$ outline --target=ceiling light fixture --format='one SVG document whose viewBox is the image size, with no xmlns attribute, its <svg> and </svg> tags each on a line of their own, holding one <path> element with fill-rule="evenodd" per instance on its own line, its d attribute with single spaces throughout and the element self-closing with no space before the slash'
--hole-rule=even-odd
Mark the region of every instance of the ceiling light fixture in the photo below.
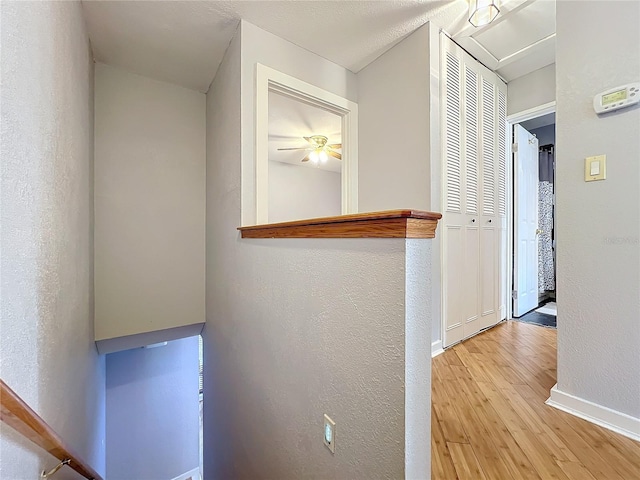
<svg viewBox="0 0 640 480">
<path fill-rule="evenodd" d="M 278 148 L 278 151 L 283 151 L 304 150 L 309 152 L 301 161 L 302 163 L 306 162 L 310 162 L 316 166 L 320 163 L 324 164 L 328 162 L 330 157 L 340 160 L 342 159 L 342 155 L 335 150 L 343 148 L 341 143 L 328 144 L 328 137 L 321 135 L 313 135 L 308 137 L 302 137 L 311 145 L 304 147 L 294 147 Z"/>
<path fill-rule="evenodd" d="M 469 0 L 469 21 L 474 27 L 478 27 L 486 25 L 492 22 L 496 18 L 500 11 L 498 5 L 498 0 Z"/>
<path fill-rule="evenodd" d="M 323 164 L 327 162 L 328 160 L 328 155 L 324 148 L 324 147 L 320 148 L 317 148 L 317 149 L 310 152 L 309 157 L 310 161 L 314 164 L 323 163 Z"/>
</svg>

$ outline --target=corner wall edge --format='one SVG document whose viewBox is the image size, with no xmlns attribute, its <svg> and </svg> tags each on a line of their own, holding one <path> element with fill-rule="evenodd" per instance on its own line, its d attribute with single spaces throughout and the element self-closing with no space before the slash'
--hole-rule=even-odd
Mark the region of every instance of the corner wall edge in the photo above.
<svg viewBox="0 0 640 480">
<path fill-rule="evenodd" d="M 640 442 L 640 418 L 636 418 L 609 408 L 572 395 L 559 390 L 556 383 L 551 389 L 549 398 L 545 404 L 622 435 Z"/>
</svg>

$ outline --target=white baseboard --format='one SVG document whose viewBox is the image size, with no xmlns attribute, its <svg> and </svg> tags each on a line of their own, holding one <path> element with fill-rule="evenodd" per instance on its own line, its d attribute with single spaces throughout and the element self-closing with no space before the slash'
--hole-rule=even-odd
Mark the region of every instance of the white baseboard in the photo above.
<svg viewBox="0 0 640 480">
<path fill-rule="evenodd" d="M 563 392 L 557 389 L 557 383 L 551 390 L 551 396 L 545 403 L 548 405 L 630 438 L 640 442 L 640 419 L 625 414 L 569 394 Z"/>
<path fill-rule="evenodd" d="M 200 471 L 199 467 L 192 470 L 172 479 L 173 480 L 185 480 L 190 478 L 194 480 L 196 480 L 200 478 Z"/>
<path fill-rule="evenodd" d="M 439 341 L 432 342 L 431 352 L 432 356 L 432 358 L 437 356 L 444 352 L 442 345 L 442 340 L 437 340 Z"/>
</svg>

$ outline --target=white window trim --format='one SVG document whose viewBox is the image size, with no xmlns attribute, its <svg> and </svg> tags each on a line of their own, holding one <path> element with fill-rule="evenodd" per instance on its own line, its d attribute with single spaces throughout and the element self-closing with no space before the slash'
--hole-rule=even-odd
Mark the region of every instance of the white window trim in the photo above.
<svg viewBox="0 0 640 480">
<path fill-rule="evenodd" d="M 268 223 L 268 103 L 269 90 L 342 116 L 342 214 L 358 213 L 358 138 L 357 134 L 358 108 L 356 103 L 291 76 L 258 63 L 256 67 L 255 153 L 256 189 L 256 224 Z"/>
</svg>

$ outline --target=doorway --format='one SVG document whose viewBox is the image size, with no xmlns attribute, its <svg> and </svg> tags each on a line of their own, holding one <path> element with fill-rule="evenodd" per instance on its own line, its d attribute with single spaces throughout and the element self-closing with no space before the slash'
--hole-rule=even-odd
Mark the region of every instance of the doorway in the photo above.
<svg viewBox="0 0 640 480">
<path fill-rule="evenodd" d="M 510 223 L 511 271 L 511 318 L 548 327 L 556 327 L 557 308 L 555 302 L 555 121 L 554 106 L 550 105 L 545 108 L 553 111 L 531 111 L 509 120 L 512 137 L 512 203 Z"/>
</svg>

